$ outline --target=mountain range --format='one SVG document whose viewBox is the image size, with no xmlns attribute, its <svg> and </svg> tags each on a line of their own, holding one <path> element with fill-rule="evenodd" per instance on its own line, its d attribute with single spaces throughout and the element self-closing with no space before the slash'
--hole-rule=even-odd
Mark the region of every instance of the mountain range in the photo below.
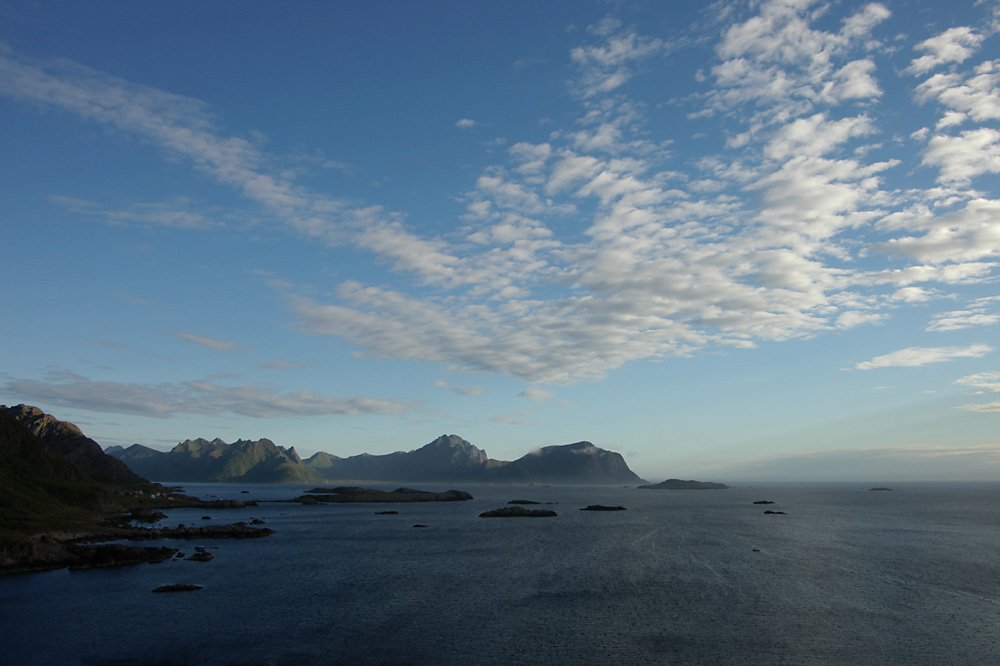
<svg viewBox="0 0 1000 666">
<path fill-rule="evenodd" d="M 273 482 L 306 483 L 338 480 L 404 482 L 565 483 L 596 484 L 632 484 L 644 481 L 631 471 L 620 454 L 599 448 L 586 441 L 560 446 L 547 446 L 510 462 L 490 459 L 484 451 L 455 435 L 443 435 L 416 450 L 382 455 L 363 454 L 342 458 L 322 451 L 302 461 L 293 448 L 280 447 L 268 439 L 239 441 L 229 444 L 219 439 L 209 441 L 204 439 L 186 440 L 166 453 L 138 444 L 129 447 L 111 446 L 105 451 L 129 466 L 134 472 L 149 479 L 174 482 Z"/>
</svg>

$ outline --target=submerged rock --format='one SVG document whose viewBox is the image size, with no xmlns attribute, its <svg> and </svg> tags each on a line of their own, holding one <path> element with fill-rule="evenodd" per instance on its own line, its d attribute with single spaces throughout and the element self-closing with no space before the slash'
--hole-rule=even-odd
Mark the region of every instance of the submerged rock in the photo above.
<svg viewBox="0 0 1000 666">
<path fill-rule="evenodd" d="M 214 558 L 214 554 L 208 553 L 204 547 L 196 547 L 196 553 L 186 559 L 190 561 L 205 562 L 212 560 Z"/>
</svg>

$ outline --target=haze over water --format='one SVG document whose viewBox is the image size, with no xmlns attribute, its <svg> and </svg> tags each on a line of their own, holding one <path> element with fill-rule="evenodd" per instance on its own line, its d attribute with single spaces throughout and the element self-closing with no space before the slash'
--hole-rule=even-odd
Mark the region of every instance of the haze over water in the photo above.
<svg viewBox="0 0 1000 666">
<path fill-rule="evenodd" d="M 4 656 L 19 664 L 353 664 L 357 665 L 662 664 L 993 664 L 1000 651 L 1000 485 L 907 485 L 894 492 L 871 492 L 863 484 L 738 486 L 725 491 L 652 491 L 613 487 L 463 487 L 476 497 L 471 502 L 412 505 L 301 506 L 281 503 L 213 514 L 213 523 L 261 517 L 277 532 L 271 537 L 247 541 L 179 542 L 174 545 L 191 554 L 195 545 L 209 546 L 216 559 L 206 563 L 179 561 L 109 570 L 61 571 L 0 579 Z M 303 487 L 279 486 L 226 486 L 190 484 L 186 490 L 199 496 L 268 499 L 292 497 Z M 519 498 L 550 502 L 559 515 L 548 519 L 484 519 L 477 514 Z M 172 582 L 193 582 L 205 588 L 191 593 L 151 594 L 153 587 Z M 203 511 L 174 511 L 164 523 L 200 523 Z M 578 510 L 592 503 L 627 506 L 625 512 L 597 513 Z M 399 515 L 375 515 L 385 509 L 399 509 Z M 764 509 L 785 511 L 786 515 L 764 515 Z"/>
</svg>

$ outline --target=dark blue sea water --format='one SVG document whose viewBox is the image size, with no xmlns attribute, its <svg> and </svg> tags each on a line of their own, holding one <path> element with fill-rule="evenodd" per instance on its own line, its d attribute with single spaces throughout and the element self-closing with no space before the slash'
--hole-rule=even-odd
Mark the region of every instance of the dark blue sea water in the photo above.
<svg viewBox="0 0 1000 666">
<path fill-rule="evenodd" d="M 190 555 L 196 545 L 208 547 L 216 559 L 205 563 L 177 560 L 161 564 L 78 572 L 61 571 L 0 578 L 0 663 L 22 665 L 47 664 L 504 665 L 529 664 L 810 664 L 991 665 L 1000 663 L 1000 485 L 903 485 L 895 492 L 871 492 L 862 484 L 736 487 L 722 491 L 653 491 L 630 488 L 458 486 L 477 498 L 465 503 L 303 506 L 280 503 L 210 514 L 219 524 L 259 517 L 277 533 L 265 539 L 169 543 Z M 304 487 L 188 485 L 191 495 L 262 499 L 292 498 Z M 484 519 L 477 514 L 518 498 L 551 502 L 559 517 L 544 519 Z M 156 586 L 182 581 L 205 587 L 189 593 L 151 594 Z M 203 525 L 201 510 L 177 510 L 165 522 Z M 626 512 L 582 512 L 579 508 L 595 503 L 627 506 Z M 401 511 L 395 516 L 375 515 L 387 507 Z M 772 506 L 753 505 L 758 498 L 776 501 Z M 787 515 L 764 515 L 764 509 L 785 511 Z"/>
</svg>

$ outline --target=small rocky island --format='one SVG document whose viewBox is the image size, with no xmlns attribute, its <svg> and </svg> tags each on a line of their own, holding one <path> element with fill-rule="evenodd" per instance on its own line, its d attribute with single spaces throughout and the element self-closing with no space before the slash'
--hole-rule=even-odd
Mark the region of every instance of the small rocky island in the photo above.
<svg viewBox="0 0 1000 666">
<path fill-rule="evenodd" d="M 726 489 L 729 487 L 725 484 L 712 482 L 705 482 L 692 480 L 668 479 L 660 483 L 638 486 L 639 489 L 655 489 L 678 490 L 685 490 Z"/>
<path fill-rule="evenodd" d="M 465 501 L 474 499 L 469 493 L 457 490 L 450 490 L 443 492 L 437 492 L 425 491 L 402 487 L 389 491 L 351 486 L 340 486 L 333 488 L 315 487 L 293 501 L 303 504 L 334 503 L 381 503 Z"/>
<path fill-rule="evenodd" d="M 625 511 L 627 507 L 621 506 L 593 505 L 590 505 L 586 507 L 580 509 L 583 511 Z"/>
<path fill-rule="evenodd" d="M 555 511 L 539 509 L 527 509 L 522 506 L 509 506 L 481 513 L 479 517 L 496 517 L 500 518 L 519 517 L 527 517 L 531 518 L 538 517 L 554 517 L 558 515 Z"/>
</svg>

